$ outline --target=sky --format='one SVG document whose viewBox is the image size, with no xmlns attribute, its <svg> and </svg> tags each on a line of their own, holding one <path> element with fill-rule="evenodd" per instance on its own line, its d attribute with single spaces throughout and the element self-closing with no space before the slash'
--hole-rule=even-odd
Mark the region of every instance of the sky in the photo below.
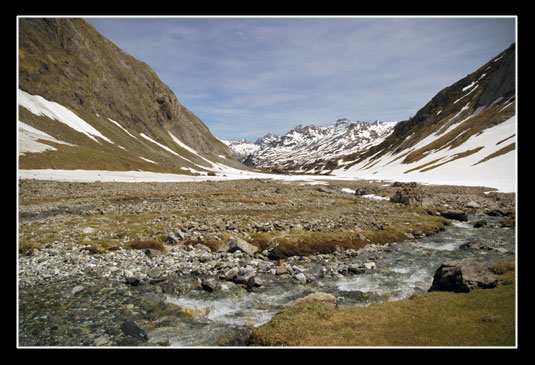
<svg viewBox="0 0 535 365">
<path fill-rule="evenodd" d="M 516 41 L 516 17 L 155 17 L 85 17 L 99 32 L 129 54 L 149 65 L 178 98 L 179 102 L 199 117 L 217 138 L 228 140 L 246 138 L 252 141 L 268 133 L 284 134 L 297 125 L 327 125 L 341 118 L 368 122 L 406 120 L 413 115 L 441 90 L 473 72 Z"/>
</svg>

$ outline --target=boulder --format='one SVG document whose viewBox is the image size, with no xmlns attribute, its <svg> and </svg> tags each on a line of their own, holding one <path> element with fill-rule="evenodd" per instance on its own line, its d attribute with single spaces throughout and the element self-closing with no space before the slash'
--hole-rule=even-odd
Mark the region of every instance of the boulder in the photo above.
<svg viewBox="0 0 535 365">
<path fill-rule="evenodd" d="M 465 213 L 461 211 L 446 211 L 448 212 L 444 212 L 441 214 L 444 218 L 451 219 L 461 221 L 468 221 L 468 217 L 467 217 L 466 213 Z"/>
<path fill-rule="evenodd" d="M 178 241 L 178 239 L 173 232 L 169 232 L 165 240 L 166 243 L 172 244 L 176 244 Z"/>
<path fill-rule="evenodd" d="M 212 278 L 207 278 L 203 280 L 201 285 L 202 289 L 209 292 L 213 292 L 220 288 L 218 281 L 216 279 Z"/>
<path fill-rule="evenodd" d="M 228 252 L 232 253 L 238 250 L 239 250 L 245 253 L 250 256 L 254 256 L 254 255 L 259 249 L 255 246 L 250 244 L 244 240 L 240 238 L 234 238 L 228 242 Z"/>
<path fill-rule="evenodd" d="M 299 305 L 304 303 L 313 302 L 319 301 L 331 304 L 333 308 L 337 306 L 337 300 L 335 296 L 331 294 L 322 292 L 316 292 L 318 293 L 313 293 L 308 295 L 305 297 L 297 299 L 294 303 L 293 306 Z"/>
<path fill-rule="evenodd" d="M 306 276 L 302 273 L 299 273 L 294 276 L 294 278 L 301 284 L 306 284 L 307 280 Z"/>
<path fill-rule="evenodd" d="M 146 332 L 136 323 L 132 321 L 127 321 L 123 323 L 122 322 L 121 328 L 123 332 L 127 335 L 131 336 L 144 341 L 148 341 L 148 337 Z"/>
<path fill-rule="evenodd" d="M 496 287 L 498 282 L 497 277 L 484 266 L 472 259 L 466 259 L 458 261 L 452 261 L 444 262 L 437 270 L 434 276 L 432 285 L 428 291 L 448 291 L 460 293 L 461 292 L 469 292 L 475 289 L 484 289 Z"/>
</svg>

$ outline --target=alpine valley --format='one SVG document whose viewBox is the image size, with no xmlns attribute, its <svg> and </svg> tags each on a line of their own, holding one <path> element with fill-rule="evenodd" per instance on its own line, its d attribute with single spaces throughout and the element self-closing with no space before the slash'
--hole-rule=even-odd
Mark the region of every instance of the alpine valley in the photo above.
<svg viewBox="0 0 535 365">
<path fill-rule="evenodd" d="M 489 186 L 508 191 L 516 191 L 516 135 L 515 96 L 515 43 L 474 72 L 441 91 L 409 120 L 389 123 L 377 121 L 373 123 L 353 122 L 346 119 L 338 120 L 326 127 L 304 126 L 299 125 L 283 136 L 269 134 L 257 140 L 254 144 L 248 141 L 226 141 L 235 157 L 250 166 L 266 168 L 276 172 L 297 173 L 308 173 L 381 180 L 410 181 L 439 184 Z"/>
<path fill-rule="evenodd" d="M 368 123 L 341 119 L 324 126 L 297 126 L 283 136 L 268 134 L 254 142 L 218 140 L 198 117 L 185 107 L 149 66 L 121 50 L 81 18 L 18 18 L 17 145 L 18 149 L 17 214 L 17 345 L 23 347 L 60 347 L 333 346 L 441 346 L 510 347 L 517 345 L 516 273 L 516 106 L 515 44 L 463 79 L 441 91 L 408 121 Z"/>
</svg>

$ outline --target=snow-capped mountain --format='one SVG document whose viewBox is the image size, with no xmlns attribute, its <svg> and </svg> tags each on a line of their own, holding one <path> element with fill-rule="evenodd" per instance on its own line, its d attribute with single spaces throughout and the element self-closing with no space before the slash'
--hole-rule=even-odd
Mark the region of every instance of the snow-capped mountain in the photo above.
<svg viewBox="0 0 535 365">
<path fill-rule="evenodd" d="M 377 121 L 373 123 L 361 122 L 353 122 L 347 119 L 340 119 L 327 126 L 308 126 L 298 125 L 283 136 L 269 134 L 260 138 L 253 144 L 248 141 L 233 141 L 227 142 L 233 154 L 245 164 L 251 166 L 262 167 L 284 171 L 303 172 L 311 172 L 325 168 L 325 162 L 331 159 L 357 152 L 374 144 L 380 143 L 391 131 L 396 123 Z"/>
<path fill-rule="evenodd" d="M 250 154 L 254 153 L 260 149 L 261 145 L 250 141 L 246 139 L 241 139 L 239 140 L 222 140 L 223 143 L 227 145 L 230 149 L 232 156 L 238 160 L 241 161 L 245 160 Z"/>
</svg>

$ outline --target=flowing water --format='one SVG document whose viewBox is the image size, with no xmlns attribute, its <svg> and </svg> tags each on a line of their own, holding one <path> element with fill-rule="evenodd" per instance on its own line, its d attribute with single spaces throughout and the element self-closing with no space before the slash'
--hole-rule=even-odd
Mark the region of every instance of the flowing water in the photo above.
<svg viewBox="0 0 535 365">
<path fill-rule="evenodd" d="M 516 237 L 514 228 L 501 228 L 494 225 L 500 218 L 481 216 L 470 216 L 470 222 L 456 222 L 445 230 L 433 236 L 391 244 L 377 250 L 360 255 L 353 260 L 373 261 L 376 267 L 361 274 L 334 275 L 334 277 L 321 277 L 311 273 L 317 273 L 322 266 L 321 262 L 313 261 L 304 266 L 305 272 L 316 278 L 313 282 L 302 285 L 293 280 L 274 277 L 266 282 L 266 285 L 252 291 L 239 290 L 232 282 L 215 292 L 195 290 L 184 296 L 178 297 L 167 296 L 167 301 L 189 310 L 190 316 L 185 317 L 178 325 L 157 328 L 149 332 L 149 343 L 158 343 L 165 342 L 172 346 L 213 346 L 231 339 L 247 338 L 251 328 L 266 323 L 279 311 L 289 306 L 297 299 L 314 292 L 324 292 L 334 294 L 338 299 L 339 305 L 364 306 L 376 302 L 405 299 L 412 295 L 425 292 L 431 285 L 435 271 L 444 261 L 472 258 L 488 266 L 502 261 L 515 259 Z M 489 224 L 482 228 L 473 228 L 474 221 L 485 219 Z M 460 246 L 471 241 L 478 241 L 477 247 L 466 249 Z"/>
</svg>

